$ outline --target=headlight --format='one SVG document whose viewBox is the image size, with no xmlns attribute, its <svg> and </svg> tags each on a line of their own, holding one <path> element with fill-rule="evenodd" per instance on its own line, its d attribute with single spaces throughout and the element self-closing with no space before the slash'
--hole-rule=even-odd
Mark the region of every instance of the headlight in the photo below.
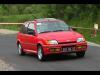
<svg viewBox="0 0 100 75">
<path fill-rule="evenodd" d="M 55 40 L 49 40 L 48 43 L 51 44 L 57 44 L 59 43 Z"/>
<path fill-rule="evenodd" d="M 83 38 L 79 38 L 78 37 L 77 42 L 82 42 L 86 40 Z"/>
</svg>

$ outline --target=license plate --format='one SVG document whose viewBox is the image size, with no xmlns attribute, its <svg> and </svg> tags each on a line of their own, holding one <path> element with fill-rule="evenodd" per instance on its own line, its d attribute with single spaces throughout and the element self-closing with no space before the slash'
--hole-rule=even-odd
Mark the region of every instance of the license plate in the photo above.
<svg viewBox="0 0 100 75">
<path fill-rule="evenodd" d="M 63 48 L 63 52 L 72 52 L 73 50 L 73 48 Z"/>
</svg>

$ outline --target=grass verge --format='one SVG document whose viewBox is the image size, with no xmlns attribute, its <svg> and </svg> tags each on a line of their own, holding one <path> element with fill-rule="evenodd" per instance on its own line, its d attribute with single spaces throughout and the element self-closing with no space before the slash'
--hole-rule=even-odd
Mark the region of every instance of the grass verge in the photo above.
<svg viewBox="0 0 100 75">
<path fill-rule="evenodd" d="M 4 16 L 0 17 L 0 22 L 23 22 L 27 21 L 32 20 L 35 18 L 34 16 L 33 14 L 29 14 L 25 15 L 20 15 L 8 16 Z M 72 25 L 70 26 L 82 27 L 89 28 L 93 27 L 93 23 L 91 19 L 89 18 L 85 18 L 81 20 L 79 19 L 73 19 L 68 22 L 68 24 Z M 79 29 L 77 30 L 78 32 L 83 34 L 87 40 L 88 41 L 93 42 L 99 44 L 100 44 L 100 32 L 98 32 L 96 37 L 91 38 L 91 32 L 94 32 L 90 30 Z M 0 29 L 6 29 L 15 30 L 19 31 L 20 27 L 20 25 L 0 25 Z M 34 15 L 39 17 L 37 18 L 40 18 L 40 15 L 36 15 Z M 98 23 L 99 25 L 100 23 L 100 22 Z M 99 21 L 98 18 L 97 20 Z"/>
</svg>

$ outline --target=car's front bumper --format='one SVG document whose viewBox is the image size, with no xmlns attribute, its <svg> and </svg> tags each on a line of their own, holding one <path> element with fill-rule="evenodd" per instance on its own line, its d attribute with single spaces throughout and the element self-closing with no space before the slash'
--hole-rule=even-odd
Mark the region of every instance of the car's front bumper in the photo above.
<svg viewBox="0 0 100 75">
<path fill-rule="evenodd" d="M 43 45 L 44 55 L 53 54 L 67 53 L 72 53 L 86 51 L 87 49 L 87 43 L 86 42 L 82 42 L 80 43 L 76 43 L 64 44 L 50 45 Z M 67 49 L 71 48 L 71 50 L 70 51 L 66 50 L 64 52 L 63 48 L 67 48 L 65 49 L 69 48 Z"/>
</svg>

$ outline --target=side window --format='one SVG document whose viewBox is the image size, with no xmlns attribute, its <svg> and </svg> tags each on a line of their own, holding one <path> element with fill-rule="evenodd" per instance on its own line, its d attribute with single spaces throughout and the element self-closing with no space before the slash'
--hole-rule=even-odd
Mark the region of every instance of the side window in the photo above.
<svg viewBox="0 0 100 75">
<path fill-rule="evenodd" d="M 21 26 L 21 28 L 20 32 L 26 34 L 27 32 L 27 28 L 29 24 L 30 23 L 25 23 L 25 24 Z"/>
<path fill-rule="evenodd" d="M 27 33 L 31 35 L 34 34 L 34 28 L 35 30 L 34 25 L 34 23 L 30 23 L 28 26 L 27 31 Z"/>
<path fill-rule="evenodd" d="M 34 30 L 34 23 L 30 23 L 28 27 L 28 29 L 30 29 Z"/>
</svg>

